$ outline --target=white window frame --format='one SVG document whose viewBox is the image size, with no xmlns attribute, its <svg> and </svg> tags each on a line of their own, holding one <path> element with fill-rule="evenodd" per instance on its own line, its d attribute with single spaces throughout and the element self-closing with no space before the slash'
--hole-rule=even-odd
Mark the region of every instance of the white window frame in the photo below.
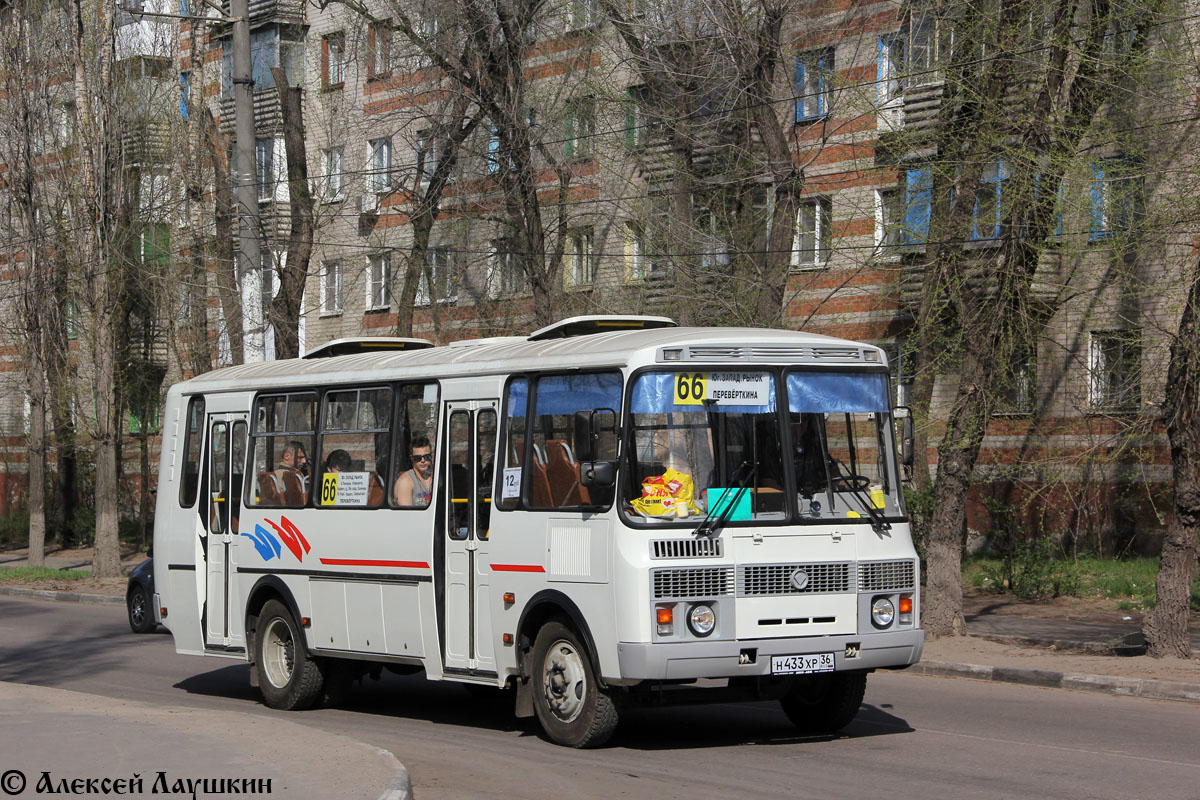
<svg viewBox="0 0 1200 800">
<path fill-rule="evenodd" d="M 601 18 L 601 14 L 598 0 L 571 0 L 569 10 L 569 30 L 582 30 L 596 26 Z"/>
<path fill-rule="evenodd" d="M 340 146 L 333 146 L 322 151 L 322 160 L 323 168 L 321 196 L 324 202 L 338 202 L 344 200 L 345 194 L 344 148 Z"/>
<path fill-rule="evenodd" d="M 367 272 L 365 306 L 367 311 L 385 310 L 390 308 L 389 287 L 391 274 L 391 253 L 386 251 L 367 255 Z"/>
<path fill-rule="evenodd" d="M 636 223 L 628 222 L 624 225 L 625 239 L 625 261 L 626 265 L 625 274 L 627 282 L 634 282 L 643 281 L 649 278 L 653 272 L 651 263 L 648 257 L 645 233 Z"/>
<path fill-rule="evenodd" d="M 369 165 L 368 182 L 368 191 L 378 194 L 386 194 L 392 190 L 392 164 L 393 148 L 391 136 L 377 139 L 368 140 L 368 161 Z"/>
<path fill-rule="evenodd" d="M 594 233 L 592 228 L 578 228 L 569 232 L 567 238 L 566 254 L 568 262 L 568 288 L 589 288 L 595 283 L 595 266 Z"/>
<path fill-rule="evenodd" d="M 831 47 L 802 53 L 796 56 L 796 63 L 793 89 L 795 94 L 795 122 L 800 124 L 820 120 L 829 116 L 832 110 L 834 77 L 836 73 L 835 50 Z"/>
<path fill-rule="evenodd" d="M 832 203 L 826 196 L 802 200 L 797 211 L 796 228 L 792 248 L 791 265 L 793 269 L 815 269 L 824 268 L 828 263 L 832 250 Z M 812 257 L 807 259 L 802 253 L 803 237 L 811 234 L 813 238 Z M 805 223 L 805 211 L 811 211 L 813 222 L 810 231 Z"/>
<path fill-rule="evenodd" d="M 457 302 L 457 289 L 453 274 L 453 249 L 446 245 L 435 245 L 427 248 L 425 252 L 425 262 L 420 273 L 415 305 L 420 306 L 431 306 L 428 278 L 432 278 L 434 284 L 445 291 L 444 295 L 439 293 L 438 304 L 451 304 Z"/>
<path fill-rule="evenodd" d="M 1098 330 L 1090 333 L 1088 345 L 1088 406 L 1093 412 L 1116 411 L 1134 411 L 1140 399 L 1141 389 L 1140 375 L 1129 376 L 1122 381 L 1122 391 L 1113 393 L 1110 376 L 1121 364 L 1111 364 L 1108 348 L 1118 342 L 1121 346 L 1120 360 L 1126 361 L 1132 356 L 1140 361 L 1140 344 L 1135 340 L 1136 332 L 1127 330 Z M 1133 350 L 1133 354 L 1125 352 L 1126 347 Z M 1141 364 L 1134 364 L 1135 370 Z"/>
<path fill-rule="evenodd" d="M 258 202 L 265 202 L 273 199 L 275 192 L 275 181 L 277 172 L 275 166 L 275 139 L 270 137 L 255 139 L 256 194 Z"/>
<path fill-rule="evenodd" d="M 496 298 L 525 294 L 530 291 L 528 279 L 525 274 L 519 258 L 519 254 L 512 251 L 511 244 L 503 240 L 493 240 L 489 246 L 488 277 L 489 297 Z"/>
<path fill-rule="evenodd" d="M 418 132 L 415 151 L 420 188 L 423 192 L 428 189 L 439 160 L 438 142 L 432 129 L 426 129 Z"/>
<path fill-rule="evenodd" d="M 341 260 L 323 262 L 320 277 L 320 316 L 331 316 L 338 315 L 343 312 L 342 293 L 343 270 Z"/>
<path fill-rule="evenodd" d="M 886 189 L 875 189 L 874 194 L 874 220 L 875 224 L 874 245 L 881 255 L 898 257 L 894 249 L 903 244 L 903 191 L 899 186 Z"/>
<path fill-rule="evenodd" d="M 345 81 L 346 60 L 345 56 L 346 44 L 346 38 L 343 32 L 326 35 L 323 39 L 325 62 L 325 73 L 323 77 L 326 88 L 335 88 L 344 85 Z"/>
</svg>

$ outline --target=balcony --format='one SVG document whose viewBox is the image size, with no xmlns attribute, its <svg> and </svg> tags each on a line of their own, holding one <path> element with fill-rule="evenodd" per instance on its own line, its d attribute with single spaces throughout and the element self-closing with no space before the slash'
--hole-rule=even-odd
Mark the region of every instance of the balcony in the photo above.
<svg viewBox="0 0 1200 800">
<path fill-rule="evenodd" d="M 274 21 L 294 23 L 298 24 L 305 22 L 305 0 L 249 0 L 249 13 L 251 26 L 267 21 Z M 231 0 L 221 0 L 222 13 L 226 16 L 231 16 Z"/>
<path fill-rule="evenodd" d="M 276 131 L 281 129 L 282 121 L 278 91 L 274 87 L 266 89 L 258 89 L 253 92 L 254 112 L 254 123 L 256 131 Z M 228 134 L 233 132 L 235 121 L 235 106 L 233 97 L 222 97 L 219 104 L 220 124 L 221 131 Z"/>
</svg>

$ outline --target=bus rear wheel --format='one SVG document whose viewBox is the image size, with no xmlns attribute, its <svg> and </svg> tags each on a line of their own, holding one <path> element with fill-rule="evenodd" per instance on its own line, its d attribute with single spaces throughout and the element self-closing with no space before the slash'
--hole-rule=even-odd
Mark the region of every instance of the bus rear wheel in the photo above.
<svg viewBox="0 0 1200 800">
<path fill-rule="evenodd" d="M 577 748 L 599 747 L 607 741 L 615 731 L 619 718 L 617 708 L 613 700 L 597 681 L 594 669 L 578 635 L 560 622 L 550 621 L 540 629 L 532 649 L 531 676 L 535 714 L 549 739 L 559 744 Z"/>
<path fill-rule="evenodd" d="M 288 609 L 277 600 L 268 600 L 258 618 L 255 640 L 255 657 L 259 672 L 259 684 L 264 703 L 271 708 L 293 710 L 310 708 L 322 698 L 324 677 L 320 662 L 308 652 L 302 632 Z"/>
<path fill-rule="evenodd" d="M 781 706 L 792 723 L 802 732 L 813 734 L 831 734 L 840 730 L 850 723 L 857 714 L 864 698 L 867 679 L 867 671 L 853 671 L 798 677 L 793 680 L 793 685 L 780 700 Z"/>
</svg>

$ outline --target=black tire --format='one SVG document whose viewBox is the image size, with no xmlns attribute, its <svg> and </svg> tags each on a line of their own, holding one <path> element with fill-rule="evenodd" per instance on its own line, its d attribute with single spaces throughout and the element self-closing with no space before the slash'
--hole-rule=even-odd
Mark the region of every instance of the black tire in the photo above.
<svg viewBox="0 0 1200 800">
<path fill-rule="evenodd" d="M 578 635 L 562 623 L 551 620 L 539 630 L 532 650 L 530 666 L 534 710 L 544 732 L 555 743 L 576 748 L 598 747 L 606 743 L 616 729 L 619 719 L 617 707 L 613 700 L 597 681 L 594 669 Z"/>
<path fill-rule="evenodd" d="M 354 683 L 362 673 L 359 665 L 352 661 L 344 659 L 337 659 L 325 658 L 320 660 L 324 677 L 320 706 L 326 708 L 335 708 L 344 705 L 352 693 Z"/>
<path fill-rule="evenodd" d="M 286 607 L 277 600 L 268 600 L 259 615 L 255 632 L 255 657 L 259 675 L 259 687 L 265 704 L 273 709 L 298 710 L 310 708 L 323 698 L 324 664 L 308 652 L 303 633 Z"/>
<path fill-rule="evenodd" d="M 831 734 L 840 730 L 850 723 L 858 713 L 864 697 L 867 679 L 867 671 L 854 671 L 799 677 L 794 679 L 792 687 L 780 700 L 781 706 L 793 724 L 802 732 L 813 734 Z"/>
<path fill-rule="evenodd" d="M 130 628 L 134 633 L 143 634 L 152 632 L 157 626 L 154 620 L 154 612 L 145 588 L 136 583 L 129 591 L 127 595 L 127 611 Z"/>
</svg>

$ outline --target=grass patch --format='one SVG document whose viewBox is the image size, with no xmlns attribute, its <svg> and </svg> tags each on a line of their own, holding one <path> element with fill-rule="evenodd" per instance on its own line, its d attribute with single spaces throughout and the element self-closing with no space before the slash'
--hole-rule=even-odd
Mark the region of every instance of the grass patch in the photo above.
<svg viewBox="0 0 1200 800">
<path fill-rule="evenodd" d="M 1124 559 L 1105 559 L 1090 557 L 1081 557 L 1074 560 L 1056 558 L 1048 560 L 1042 570 L 1051 575 L 1068 575 L 1069 579 L 1048 582 L 1050 590 L 1038 596 L 1062 596 L 1115 599 L 1119 609 L 1134 611 L 1152 609 L 1156 601 L 1156 582 L 1159 560 L 1150 556 Z M 964 586 L 999 593 L 1020 593 L 1018 589 L 1004 584 L 1005 566 L 1002 558 L 991 556 L 975 556 L 964 561 L 963 574 Z M 1200 577 L 1192 582 L 1191 605 L 1193 610 L 1200 611 Z"/>
<path fill-rule="evenodd" d="M 46 567 L 40 567 L 26 566 L 0 569 L 0 583 L 9 582 L 44 580 L 71 581 L 85 579 L 91 576 L 91 570 L 63 570 Z"/>
</svg>

